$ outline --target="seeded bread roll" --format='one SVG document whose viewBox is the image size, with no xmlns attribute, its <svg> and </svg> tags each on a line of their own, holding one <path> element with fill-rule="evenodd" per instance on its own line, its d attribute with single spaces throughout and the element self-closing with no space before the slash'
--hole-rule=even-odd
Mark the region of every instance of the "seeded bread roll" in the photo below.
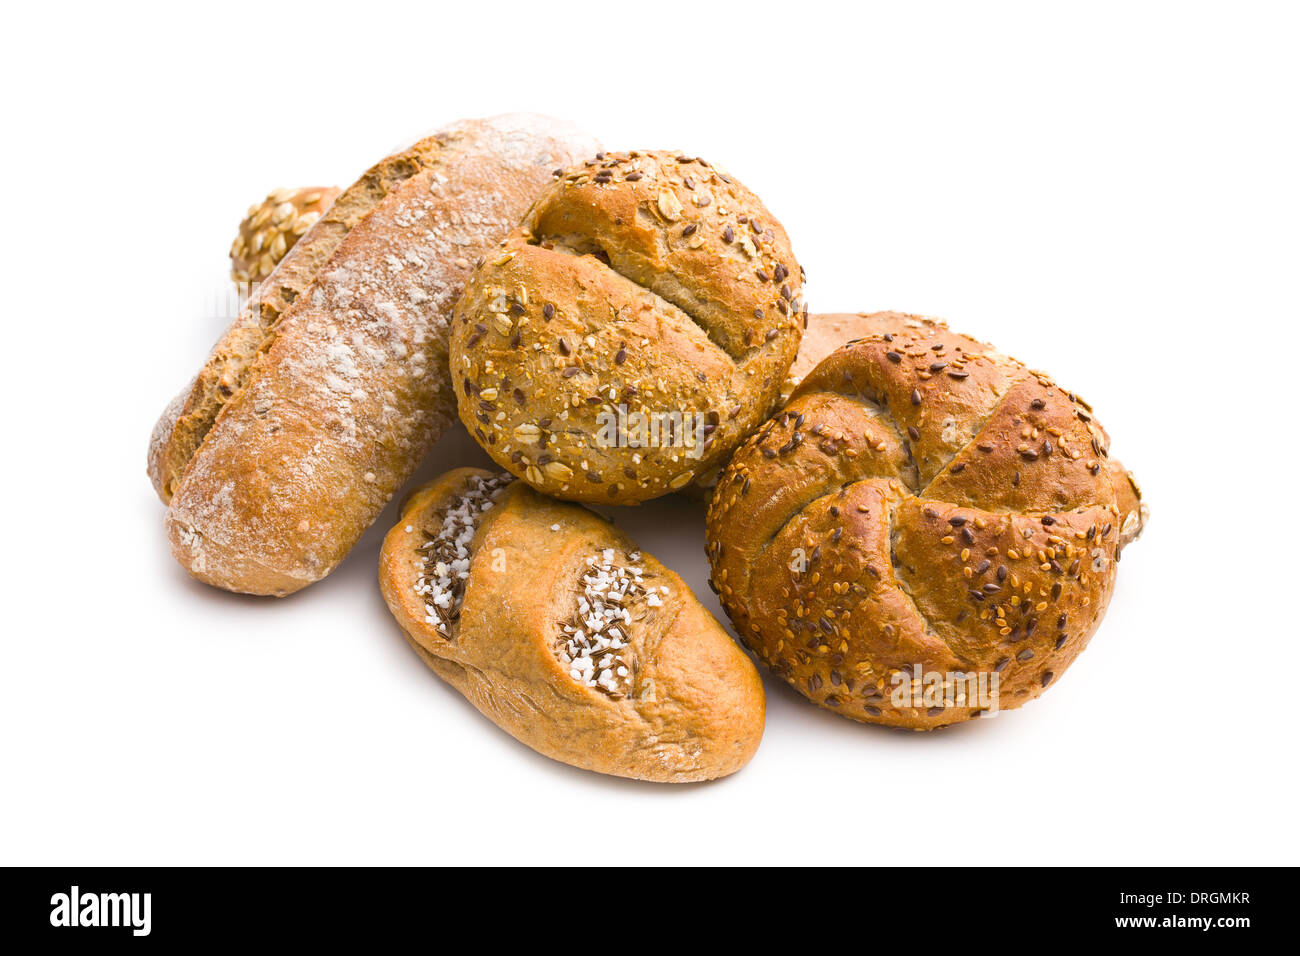
<svg viewBox="0 0 1300 956">
<path fill-rule="evenodd" d="M 505 235 L 555 169 L 598 147 L 568 125 L 524 114 L 457 124 L 379 163 L 344 193 L 283 259 L 214 349 L 198 378 L 164 413 L 151 442 L 149 471 L 161 498 L 169 503 L 166 524 L 174 555 L 198 579 L 229 590 L 282 596 L 322 578 L 336 566 L 455 416 L 446 367 L 446 324 L 473 259 Z"/>
<path fill-rule="evenodd" d="M 539 198 L 516 231 L 475 271 L 457 308 L 451 335 L 452 368 L 461 420 L 495 461 L 540 490 L 568 500 L 632 504 L 679 489 L 726 457 L 765 416 L 798 349 L 801 327 L 801 273 L 784 230 L 754 195 L 725 173 L 699 159 L 652 152 L 604 155 L 566 172 Z"/>
<path fill-rule="evenodd" d="M 853 719 L 921 730 L 967 720 L 983 710 L 1017 708 L 1057 679 L 1085 646 L 1102 618 L 1113 589 L 1124 508 L 1139 512 L 1136 497 L 1115 488 L 1117 470 L 1108 465 L 1108 439 L 1084 401 L 985 344 L 952 332 L 940 321 L 880 312 L 857 342 L 832 353 L 803 380 L 786 406 L 736 452 L 720 480 L 707 513 L 707 545 L 713 585 L 742 639 L 778 674 L 813 702 Z M 968 675 L 983 676 L 992 701 L 973 694 Z"/>
<path fill-rule="evenodd" d="M 497 725 L 539 753 L 574 766 L 613 775 L 660 782 L 697 782 L 733 773 L 750 760 L 762 735 L 765 705 L 761 682 L 753 665 L 677 575 L 641 551 L 614 526 L 589 510 L 542 496 L 507 474 L 466 468 L 449 472 L 413 494 L 383 545 L 379 577 L 385 600 L 420 657 Z"/>
<path fill-rule="evenodd" d="M 335 187 L 308 187 L 297 189 L 278 189 L 269 194 L 262 203 L 251 206 L 230 249 L 232 279 L 238 283 L 259 283 L 265 280 L 285 255 L 318 220 L 341 192 Z"/>
</svg>

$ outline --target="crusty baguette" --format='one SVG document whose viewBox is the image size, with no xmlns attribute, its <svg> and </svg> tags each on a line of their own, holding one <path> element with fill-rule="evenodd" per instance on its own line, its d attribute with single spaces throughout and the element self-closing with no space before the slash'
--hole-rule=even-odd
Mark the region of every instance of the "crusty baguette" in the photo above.
<svg viewBox="0 0 1300 956">
<path fill-rule="evenodd" d="M 492 721 L 537 752 L 574 766 L 619 776 L 662 782 L 692 782 L 736 772 L 752 757 L 762 736 L 765 705 L 762 684 L 752 663 L 676 574 L 637 547 L 612 524 L 585 508 L 544 497 L 508 475 L 462 467 L 416 491 L 384 543 L 378 576 L 384 596 L 407 638 L 426 663 Z M 614 641 L 591 653 L 600 633 Z"/>
<path fill-rule="evenodd" d="M 428 137 L 402 153 L 383 159 L 343 193 L 258 287 L 226 333 L 217 342 L 196 378 L 174 399 L 158 421 L 149 445 L 148 473 L 162 501 L 169 502 L 189 462 L 202 443 L 221 409 L 242 387 L 255 360 L 277 335 L 279 318 L 299 298 L 352 229 L 374 209 L 399 184 L 433 163 L 442 147 L 436 137 Z"/>
<path fill-rule="evenodd" d="M 447 319 L 476 257 L 504 236 L 554 171 L 597 149 L 596 143 L 566 125 L 530 115 L 459 123 L 380 163 L 347 190 L 279 265 L 215 350 L 186 397 L 173 403 L 155 431 L 149 469 L 161 496 L 170 502 L 166 522 L 173 553 L 191 574 L 209 584 L 244 593 L 285 595 L 318 580 L 335 568 L 455 415 L 445 356 Z"/>
<path fill-rule="evenodd" d="M 1141 510 L 1135 486 L 1121 467 L 1109 467 L 1109 440 L 1084 401 L 984 343 L 953 332 L 941 322 L 892 312 L 868 316 L 857 341 L 833 352 L 805 377 L 783 410 L 761 427 L 732 457 L 712 496 L 706 525 L 713 586 L 743 641 L 780 676 L 816 704 L 855 720 L 923 730 L 967 720 L 994 705 L 959 693 L 963 673 L 996 688 L 996 709 L 1017 708 L 1052 685 L 1085 647 L 1104 615 L 1115 584 L 1117 551 L 1140 530 Z M 893 694 L 916 668 L 954 692 L 935 703 L 924 695 Z"/>
</svg>

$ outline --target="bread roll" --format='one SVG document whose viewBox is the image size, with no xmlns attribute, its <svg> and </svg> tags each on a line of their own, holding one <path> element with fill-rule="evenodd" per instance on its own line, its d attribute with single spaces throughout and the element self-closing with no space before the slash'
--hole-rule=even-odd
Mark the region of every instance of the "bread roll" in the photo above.
<svg viewBox="0 0 1300 956">
<path fill-rule="evenodd" d="M 798 348 L 801 327 L 801 273 L 784 230 L 753 193 L 705 161 L 661 152 L 609 154 L 570 170 L 543 193 L 508 240 L 474 273 L 456 310 L 450 348 L 461 420 L 495 461 L 536 488 L 566 500 L 632 504 L 676 490 L 727 457 L 773 403 Z"/>
<path fill-rule="evenodd" d="M 1111 597 L 1123 521 L 1105 434 L 1084 401 L 981 342 L 953 333 L 941 322 L 894 313 L 872 315 L 864 337 L 827 357 L 802 381 L 787 405 L 736 452 L 717 485 L 707 516 L 707 543 L 713 585 L 741 637 L 773 670 L 813 702 L 856 720 L 924 730 L 963 721 L 984 711 L 1017 708 L 1055 682 L 1092 637 Z M 968 676 L 982 677 L 991 700 L 980 698 Z"/>
<path fill-rule="evenodd" d="M 446 322 L 474 259 L 504 236 L 554 170 L 596 149 L 594 142 L 565 124 L 525 114 L 457 124 L 378 164 L 342 194 L 264 282 L 212 353 L 194 383 L 165 412 L 151 442 L 149 471 L 163 500 L 169 502 L 166 524 L 174 555 L 194 577 L 219 587 L 253 594 L 285 595 L 320 579 L 336 567 L 455 415 L 446 366 Z"/>
<path fill-rule="evenodd" d="M 388 605 L 421 658 L 496 724 L 539 753 L 574 766 L 613 775 L 662 782 L 700 781 L 732 773 L 749 761 L 758 745 L 764 724 L 764 694 L 755 667 L 677 575 L 643 552 L 607 521 L 584 508 L 544 497 L 506 474 L 463 468 L 448 473 L 414 493 L 383 545 L 379 582 Z"/>
</svg>

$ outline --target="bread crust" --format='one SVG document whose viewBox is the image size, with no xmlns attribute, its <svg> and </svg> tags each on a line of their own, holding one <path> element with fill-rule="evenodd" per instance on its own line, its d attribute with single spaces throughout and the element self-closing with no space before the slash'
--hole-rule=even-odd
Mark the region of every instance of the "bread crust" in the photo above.
<svg viewBox="0 0 1300 956">
<path fill-rule="evenodd" d="M 402 153 L 383 159 L 343 193 L 254 291 L 228 330 L 217 341 L 195 379 L 171 402 L 159 420 L 150 441 L 147 471 L 161 500 L 168 504 L 185 470 L 224 406 L 242 387 L 258 357 L 278 333 L 279 319 L 303 294 L 326 261 L 332 256 L 352 228 L 378 206 L 394 187 L 433 162 L 442 144 L 436 137 L 429 137 Z"/>
<path fill-rule="evenodd" d="M 499 494 L 474 531 L 459 618 L 445 635 L 427 620 L 426 596 L 415 591 L 422 572 L 421 548 L 443 524 L 447 510 L 474 480 L 492 477 L 482 470 L 462 467 L 415 491 L 384 543 L 379 570 L 380 589 L 409 642 L 431 668 L 502 729 L 541 754 L 574 766 L 617 776 L 660 782 L 691 782 L 732 774 L 750 760 L 762 736 L 765 705 L 762 684 L 752 663 L 676 575 L 634 544 L 612 524 L 581 506 L 556 502 L 513 480 Z M 582 576 L 591 558 L 609 552 L 619 561 L 632 551 L 660 605 L 635 608 L 626 629 L 631 641 L 628 684 L 615 695 L 574 678 L 558 650 L 564 639 L 560 624 L 575 617 Z"/>
<path fill-rule="evenodd" d="M 453 319 L 450 349 L 461 420 L 496 462 L 540 490 L 565 500 L 632 504 L 676 490 L 724 459 L 769 410 L 800 343 L 802 275 L 783 228 L 754 195 L 727 174 L 698 159 L 660 152 L 608 154 L 568 171 L 539 197 L 520 225 L 472 276 Z M 672 421 L 673 440 L 648 427 L 637 440 L 638 415 L 642 422 Z"/>
<path fill-rule="evenodd" d="M 796 388 L 813 369 L 834 352 L 880 330 L 880 313 L 812 313 L 806 323 L 798 354 L 791 367 L 780 405 L 785 405 Z M 1116 504 L 1120 514 L 1120 535 L 1117 554 L 1141 535 L 1149 516 L 1136 476 L 1116 459 L 1108 457 L 1106 463 L 1116 496 Z M 716 476 L 707 486 L 705 494 L 698 496 L 704 501 L 716 483 Z M 1102 434 L 1104 443 L 1108 448 L 1109 441 L 1099 423 L 1093 423 Z"/>
<path fill-rule="evenodd" d="M 875 321 L 870 313 L 823 313 L 810 315 L 805 326 L 798 353 L 790 369 L 788 379 L 789 384 L 785 392 L 787 398 L 796 386 L 825 358 L 845 344 L 869 334 L 877 327 Z"/>
<path fill-rule="evenodd" d="M 803 329 L 798 351 L 784 382 L 773 412 L 784 406 L 797 385 L 814 367 L 835 350 L 869 330 L 871 319 L 868 313 L 841 313 L 809 314 L 805 312 Z M 723 460 L 699 475 L 694 482 L 678 492 L 689 499 L 707 503 L 727 462 Z"/>
<path fill-rule="evenodd" d="M 860 339 L 833 352 L 805 377 L 785 407 L 738 449 L 719 482 L 708 511 L 707 534 L 713 586 L 741 637 L 775 672 L 815 703 L 856 720 L 924 730 L 970 719 L 987 707 L 953 700 L 937 705 L 893 695 L 899 673 L 998 674 L 998 710 L 1016 708 L 1053 683 L 1086 645 L 1105 612 L 1113 587 L 1123 519 L 1108 460 L 1108 439 L 1084 401 L 985 344 L 952 332 L 940 321 L 895 313 L 867 315 Z"/>
<path fill-rule="evenodd" d="M 304 187 L 295 189 L 278 189 L 269 194 L 263 202 L 250 207 L 239 228 L 230 250 L 232 280 L 238 283 L 260 284 L 268 278 L 278 263 L 296 243 L 329 208 L 341 192 L 337 187 Z"/>
<path fill-rule="evenodd" d="M 1149 520 L 1149 508 L 1143 501 L 1141 489 L 1135 475 L 1116 459 L 1110 458 L 1107 463 L 1116 497 L 1116 505 L 1120 515 L 1120 535 L 1117 550 L 1117 558 L 1123 549 L 1141 536 Z"/>
<path fill-rule="evenodd" d="M 151 444 L 150 473 L 168 506 L 166 526 L 173 553 L 193 576 L 221 588 L 253 594 L 285 595 L 318 580 L 335 568 L 455 415 L 446 369 L 446 323 L 474 258 L 504 235 L 556 168 L 597 147 L 570 127 L 540 117 L 510 116 L 459 123 L 378 164 L 343 194 L 283 260 L 218 345 L 186 397 L 168 408 Z"/>
</svg>

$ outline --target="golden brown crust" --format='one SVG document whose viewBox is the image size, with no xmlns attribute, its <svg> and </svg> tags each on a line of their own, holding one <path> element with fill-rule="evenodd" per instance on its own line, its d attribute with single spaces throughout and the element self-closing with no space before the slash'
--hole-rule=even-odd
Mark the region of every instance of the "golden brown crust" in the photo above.
<svg viewBox="0 0 1300 956">
<path fill-rule="evenodd" d="M 734 772 L 750 760 L 762 736 L 765 697 L 755 667 L 677 575 L 637 548 L 617 528 L 583 507 L 548 499 L 515 480 L 496 493 L 495 504 L 480 516 L 468 547 L 468 572 L 458 616 L 443 632 L 429 618 L 430 591 L 416 592 L 428 574 L 429 544 L 448 523 L 447 513 L 492 473 L 468 468 L 451 471 L 413 494 L 384 543 L 378 576 L 385 599 L 407 637 L 426 663 L 504 730 L 538 752 L 571 765 L 613 775 L 660 782 L 687 782 L 711 779 Z M 584 627 L 577 603 L 594 558 L 600 566 L 635 567 L 654 603 L 628 600 L 627 648 L 617 651 L 629 674 L 610 690 L 575 677 L 576 664 L 562 659 L 566 622 Z"/>
<path fill-rule="evenodd" d="M 1123 466 L 1117 459 L 1108 459 L 1107 465 L 1116 495 L 1116 502 L 1120 517 L 1120 536 L 1117 554 L 1141 535 L 1149 518 L 1149 509 L 1142 499 L 1141 489 L 1134 474 Z"/>
<path fill-rule="evenodd" d="M 377 165 L 343 195 L 283 260 L 212 355 L 188 397 L 165 414 L 151 456 L 151 472 L 169 506 L 166 524 L 174 555 L 196 578 L 220 587 L 246 593 L 284 595 L 322 578 L 337 566 L 455 414 L 446 369 L 446 322 L 474 257 L 505 234 L 558 164 L 584 154 L 595 145 L 571 128 L 539 117 L 512 116 L 458 124 Z"/>
<path fill-rule="evenodd" d="M 341 195 L 284 257 L 267 280 L 260 284 L 235 320 L 215 346 L 194 381 L 174 399 L 157 424 L 150 443 L 148 473 L 162 502 L 169 502 L 178 482 L 224 405 L 242 387 L 257 357 L 273 342 L 281 316 L 298 300 L 353 227 L 378 206 L 393 188 L 434 162 L 442 141 L 430 136 L 402 153 L 383 159 Z"/>
<path fill-rule="evenodd" d="M 785 405 L 796 386 L 813 368 L 834 351 L 847 343 L 868 333 L 872 327 L 872 317 L 866 313 L 841 313 L 809 314 L 805 311 L 803 330 L 798 352 L 785 380 L 773 412 Z M 693 500 L 707 502 L 726 464 L 725 460 L 700 474 L 694 482 L 682 489 L 679 493 Z"/>
<path fill-rule="evenodd" d="M 797 356 L 790 369 L 785 397 L 824 359 L 841 347 L 872 332 L 876 326 L 872 315 L 868 313 L 815 313 L 808 316 Z"/>
<path fill-rule="evenodd" d="M 230 250 L 231 276 L 236 283 L 256 284 L 265 280 L 287 253 L 330 207 L 341 191 L 335 187 L 306 187 L 297 189 L 276 189 L 260 203 L 251 206 L 241 223 Z"/>
<path fill-rule="evenodd" d="M 628 504 L 676 491 L 726 457 L 771 407 L 799 344 L 801 273 L 783 229 L 754 195 L 726 174 L 698 159 L 655 152 L 605 155 L 570 170 L 545 191 L 501 249 L 489 255 L 468 284 L 453 321 L 450 351 L 461 419 L 493 459 L 540 490 L 570 500 Z"/>
<path fill-rule="evenodd" d="M 1086 404 L 1042 375 L 937 321 L 894 313 L 872 314 L 860 340 L 835 351 L 806 376 L 787 404 L 736 452 L 718 484 L 708 513 L 708 546 L 713 585 L 741 637 L 770 667 L 814 702 L 857 720 L 923 730 L 969 719 L 987 706 L 955 693 L 946 701 L 895 695 L 897 676 L 919 666 L 925 675 L 998 675 L 998 709 L 1017 708 L 1055 680 L 1084 647 L 1101 619 L 1113 588 L 1121 518 L 1108 460 L 1108 440 Z"/>
</svg>

